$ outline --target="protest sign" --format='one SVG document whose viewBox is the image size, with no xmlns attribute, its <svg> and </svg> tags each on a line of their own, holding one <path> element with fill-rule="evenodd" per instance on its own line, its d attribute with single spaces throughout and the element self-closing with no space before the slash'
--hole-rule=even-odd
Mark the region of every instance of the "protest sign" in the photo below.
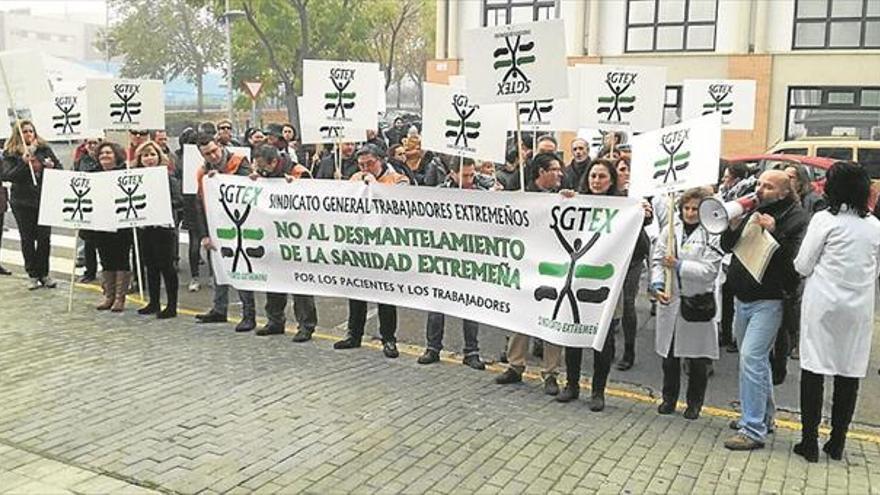
<svg viewBox="0 0 880 495">
<path fill-rule="evenodd" d="M 52 112 L 52 93 L 41 53 L 33 51 L 5 51 L 0 53 L 0 114 L 0 138 L 10 138 L 12 126 L 16 119 L 32 121 L 38 134 L 50 134 L 53 125 Z"/>
<path fill-rule="evenodd" d="M 504 163 L 506 147 L 506 131 L 508 122 L 514 114 L 513 104 L 478 105 L 473 103 L 464 91 L 449 86 L 427 83 L 423 83 L 423 111 L 422 148 L 445 154 Z"/>
<path fill-rule="evenodd" d="M 569 97 L 566 73 L 567 68 L 564 26 L 562 18 L 529 23 L 504 25 L 468 30 L 464 31 L 463 56 L 467 90 L 474 102 L 483 104 L 509 102 L 542 100 Z"/>
<path fill-rule="evenodd" d="M 557 98 L 532 101 L 517 102 L 517 112 L 520 122 L 520 130 L 525 131 L 539 132 L 564 131 L 572 131 L 578 129 L 576 114 L 576 99 L 568 98 Z M 569 88 L 576 88 L 578 80 L 578 71 L 574 68 L 568 68 Z M 508 130 L 517 130 L 515 119 L 511 119 Z"/>
<path fill-rule="evenodd" d="M 623 145 L 628 146 L 632 135 L 628 130 L 607 131 L 599 129 L 594 129 L 582 128 L 577 130 L 577 138 L 585 140 L 588 143 L 590 159 L 597 159 L 610 138 L 611 133 L 618 133 L 620 141 L 616 146 L 619 147 Z"/>
<path fill-rule="evenodd" d="M 70 141 L 103 137 L 103 131 L 99 129 L 93 129 L 88 125 L 86 107 L 85 86 L 78 87 L 74 86 L 56 90 L 52 95 L 53 116 L 52 114 L 53 125 L 44 136 L 48 141 Z"/>
<path fill-rule="evenodd" d="M 206 213 L 211 241 L 218 249 L 216 274 L 242 290 L 347 297 L 439 312 L 521 332 L 558 344 L 601 349 L 613 315 L 644 214 L 638 201 L 630 197 L 584 196 L 568 199 L 556 194 L 525 193 L 517 195 L 514 207 L 510 195 L 445 189 L 397 187 L 348 181 L 339 181 L 263 179 L 218 175 L 204 180 Z"/>
<path fill-rule="evenodd" d="M 86 84 L 86 118 L 91 128 L 107 130 L 122 130 L 137 129 L 148 130 L 165 128 L 164 83 L 160 80 L 101 78 L 103 79 L 87 79 Z"/>
<path fill-rule="evenodd" d="M 300 126 L 301 142 L 304 144 L 317 144 L 347 142 L 363 142 L 366 138 L 366 131 L 362 129 L 359 130 L 343 124 L 330 125 L 328 124 L 316 124 L 305 119 L 303 112 L 300 112 Z M 299 109 L 303 109 L 305 104 L 302 96 L 298 98 Z"/>
<path fill-rule="evenodd" d="M 358 62 L 318 60 L 304 60 L 303 65 L 303 92 L 301 112 L 304 126 L 316 125 L 320 128 L 327 126 L 340 126 L 353 129 L 376 129 L 379 109 L 378 104 L 379 64 Z"/>
<path fill-rule="evenodd" d="M 182 192 L 185 194 L 196 194 L 198 190 L 198 184 L 197 180 L 198 170 L 204 165 L 204 160 L 196 144 L 184 144 L 182 158 L 183 162 L 183 175 Z M 247 146 L 227 146 L 226 148 L 230 153 L 244 156 L 250 160 L 251 156 L 251 148 Z"/>
<path fill-rule="evenodd" d="M 663 107 L 665 96 L 666 67 L 650 67 L 599 65 L 579 65 L 580 75 L 579 115 L 581 127 L 609 130 L 629 129 L 638 133 L 657 129 L 662 126 Z"/>
<path fill-rule="evenodd" d="M 43 175 L 38 224 L 44 226 L 101 231 L 115 231 L 116 227 L 113 215 L 113 202 L 106 192 L 109 186 L 101 173 L 90 173 L 51 169 L 45 169 Z"/>
<path fill-rule="evenodd" d="M 644 196 L 681 191 L 689 188 L 711 185 L 717 182 L 720 156 L 721 120 L 720 114 L 714 113 L 678 124 L 638 135 L 631 139 L 632 155 L 631 172 L 629 192 L 630 196 Z"/>
<path fill-rule="evenodd" d="M 689 119 L 716 112 L 721 114 L 721 124 L 723 129 L 740 130 L 752 130 L 754 125 L 756 81 L 752 80 L 683 80 L 682 119 Z"/>
<path fill-rule="evenodd" d="M 173 222 L 168 174 L 168 169 L 162 165 L 158 167 L 138 168 L 97 173 L 107 183 L 101 190 L 110 195 L 113 201 L 111 209 L 114 213 L 117 228 L 124 228 L 150 226 L 172 226 Z"/>
</svg>

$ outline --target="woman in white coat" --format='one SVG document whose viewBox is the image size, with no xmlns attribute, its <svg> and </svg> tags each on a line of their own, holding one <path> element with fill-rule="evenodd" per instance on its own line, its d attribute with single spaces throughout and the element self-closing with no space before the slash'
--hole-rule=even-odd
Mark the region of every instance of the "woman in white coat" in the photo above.
<svg viewBox="0 0 880 495">
<path fill-rule="evenodd" d="M 828 209 L 814 214 L 794 263 L 796 270 L 806 278 L 801 314 L 800 355 L 801 369 L 800 396 L 802 439 L 793 450 L 810 462 L 818 461 L 818 428 L 821 418 L 825 375 L 834 376 L 834 385 L 830 438 L 822 449 L 834 460 L 842 459 L 846 434 L 855 409 L 859 379 L 865 377 L 869 361 L 873 328 L 875 286 L 880 269 L 880 222 L 868 212 L 870 181 L 863 168 L 848 162 L 836 162 L 828 172 L 825 190 Z"/>
<path fill-rule="evenodd" d="M 652 257 L 652 287 L 660 304 L 657 311 L 655 346 L 657 352 L 663 359 L 663 383 L 662 402 L 657 409 L 659 414 L 672 414 L 675 410 L 680 390 L 681 358 L 688 359 L 689 375 L 686 397 L 688 403 L 683 417 L 692 420 L 699 418 L 707 385 L 709 361 L 718 359 L 719 349 L 714 318 L 716 313 L 714 290 L 723 254 L 720 248 L 718 236 L 710 235 L 699 223 L 699 203 L 711 194 L 706 189 L 696 188 L 685 192 L 680 200 L 679 214 L 675 219 L 675 245 L 672 256 L 667 254 L 668 234 L 665 228 L 661 230 Z M 664 293 L 668 267 L 672 269 L 672 290 L 669 298 Z M 682 313 L 682 296 L 690 297 L 689 302 L 698 302 L 687 307 L 698 311 Z"/>
</svg>

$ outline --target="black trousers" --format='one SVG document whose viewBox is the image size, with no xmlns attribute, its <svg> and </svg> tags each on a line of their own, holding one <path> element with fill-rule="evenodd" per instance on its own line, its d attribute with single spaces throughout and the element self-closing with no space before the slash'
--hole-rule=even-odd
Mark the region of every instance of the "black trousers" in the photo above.
<svg viewBox="0 0 880 495">
<path fill-rule="evenodd" d="M 40 278 L 47 277 L 49 273 L 49 263 L 51 228 L 38 225 L 38 218 L 39 212 L 38 208 L 34 208 L 18 206 L 13 206 L 13 212 L 21 238 L 21 248 L 27 274 L 31 278 Z"/>
<path fill-rule="evenodd" d="M 615 346 L 614 329 L 609 331 L 601 352 L 593 350 L 593 373 L 591 387 L 593 395 L 604 395 L 605 390 L 612 363 L 614 362 Z M 567 382 L 571 384 L 578 383 L 580 379 L 583 353 L 584 348 L 574 347 L 565 347 L 565 358 Z"/>
<path fill-rule="evenodd" d="M 85 261 L 85 275 L 95 276 L 97 272 L 98 257 L 97 253 L 97 249 L 94 241 L 89 240 L 87 241 L 83 241 L 83 249 Z"/>
<path fill-rule="evenodd" d="M 634 360 L 637 327 L 638 327 L 637 315 L 635 301 L 638 292 L 643 263 L 638 263 L 630 265 L 625 278 L 622 296 L 624 301 L 623 306 L 622 326 L 624 339 L 624 359 Z"/>
<path fill-rule="evenodd" d="M 130 271 L 129 256 L 133 242 L 132 230 L 128 229 L 124 229 L 113 233 L 107 232 L 99 232 L 95 242 L 101 261 L 103 271 Z"/>
<path fill-rule="evenodd" d="M 686 393 L 686 402 L 690 406 L 702 407 L 708 380 L 708 366 L 710 362 L 710 358 L 685 358 L 689 366 L 688 386 Z M 674 340 L 672 341 L 668 355 L 662 361 L 663 377 L 663 388 L 662 393 L 664 402 L 677 402 L 680 393 L 681 375 L 681 358 L 674 356 Z"/>
<path fill-rule="evenodd" d="M 179 281 L 175 266 L 175 256 L 177 245 L 177 237 L 175 229 L 159 228 L 143 228 L 138 230 L 141 255 L 146 268 L 148 294 L 150 304 L 158 305 L 160 301 L 160 291 L 161 281 L 164 280 L 167 298 L 167 306 L 177 308 Z"/>
<path fill-rule="evenodd" d="M 191 277 L 195 279 L 199 277 L 199 266 L 201 259 L 201 255 L 200 251 L 201 245 L 201 240 L 194 229 L 190 229 L 188 232 L 189 245 L 188 243 L 188 255 Z"/>
<path fill-rule="evenodd" d="M 721 288 L 722 295 L 721 302 L 721 320 L 720 324 L 721 328 L 721 338 L 722 342 L 733 342 L 733 335 L 732 331 L 734 312 L 734 298 L 733 293 L 726 281 Z"/>
<path fill-rule="evenodd" d="M 359 300 L 349 299 L 348 333 L 351 336 L 359 339 L 363 337 L 366 322 L 367 308 L 367 302 Z M 384 304 L 378 304 L 379 327 L 379 331 L 383 341 L 396 341 L 397 313 L 396 306 Z"/>
<path fill-rule="evenodd" d="M 815 441 L 818 437 L 818 428 L 821 421 L 823 400 L 824 400 L 824 375 L 814 373 L 805 369 L 801 369 L 800 400 L 802 431 L 803 439 L 809 441 Z M 832 423 L 831 441 L 837 443 L 841 449 L 854 413 L 858 394 L 859 379 L 835 375 L 833 395 L 831 425 Z"/>
</svg>

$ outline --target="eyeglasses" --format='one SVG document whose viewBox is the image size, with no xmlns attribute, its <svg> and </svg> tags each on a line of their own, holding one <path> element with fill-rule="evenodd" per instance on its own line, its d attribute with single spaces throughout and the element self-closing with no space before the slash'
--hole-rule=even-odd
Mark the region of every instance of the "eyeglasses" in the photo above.
<svg viewBox="0 0 880 495">
<path fill-rule="evenodd" d="M 149 133 L 149 131 L 131 131 L 129 132 L 133 135 L 142 136 L 147 136 Z"/>
<path fill-rule="evenodd" d="M 227 125 L 221 125 L 223 126 L 218 126 L 218 130 L 232 130 L 232 127 Z"/>
</svg>

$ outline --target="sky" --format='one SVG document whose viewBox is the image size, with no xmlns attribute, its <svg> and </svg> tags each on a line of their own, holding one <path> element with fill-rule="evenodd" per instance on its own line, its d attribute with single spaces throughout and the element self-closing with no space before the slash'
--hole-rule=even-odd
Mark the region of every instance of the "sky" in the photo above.
<svg viewBox="0 0 880 495">
<path fill-rule="evenodd" d="M 104 24 L 106 12 L 106 2 L 102 0 L 79 0 L 69 1 L 47 0 L 31 0 L 27 1 L 11 0 L 0 0 L 0 11 L 15 9 L 30 9 L 34 15 L 45 15 L 53 17 L 71 18 L 80 21 L 87 21 L 99 24 Z"/>
</svg>

